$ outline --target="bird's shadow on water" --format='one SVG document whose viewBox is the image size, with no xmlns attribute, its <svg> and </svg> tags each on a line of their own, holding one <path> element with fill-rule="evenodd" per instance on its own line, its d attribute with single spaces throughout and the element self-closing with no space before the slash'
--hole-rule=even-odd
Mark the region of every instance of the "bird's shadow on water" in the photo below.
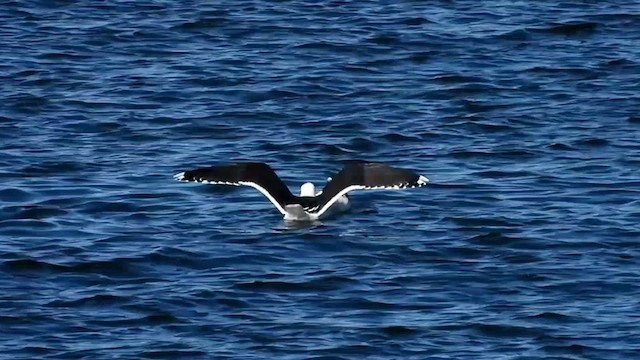
<svg viewBox="0 0 640 360">
<path fill-rule="evenodd" d="M 334 214 L 320 220 L 284 220 L 280 223 L 282 224 L 273 230 L 286 233 L 289 232 L 297 232 L 302 230 L 306 231 L 307 230 L 315 229 L 321 227 L 326 226 L 326 222 L 336 221 L 336 219 L 346 215 L 352 211 L 349 210 L 339 214 Z"/>
<path fill-rule="evenodd" d="M 301 221 L 283 220 L 280 226 L 276 230 L 284 232 L 314 229 L 323 225 L 323 222 L 318 220 Z"/>
</svg>

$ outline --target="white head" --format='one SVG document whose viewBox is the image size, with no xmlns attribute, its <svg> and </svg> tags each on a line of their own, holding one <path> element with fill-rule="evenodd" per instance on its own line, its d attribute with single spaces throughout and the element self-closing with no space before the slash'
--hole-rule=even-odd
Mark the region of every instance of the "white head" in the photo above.
<svg viewBox="0 0 640 360">
<path fill-rule="evenodd" d="M 315 188 L 314 184 L 307 182 L 302 185 L 300 189 L 300 196 L 307 197 L 314 197 L 315 195 Z"/>
</svg>

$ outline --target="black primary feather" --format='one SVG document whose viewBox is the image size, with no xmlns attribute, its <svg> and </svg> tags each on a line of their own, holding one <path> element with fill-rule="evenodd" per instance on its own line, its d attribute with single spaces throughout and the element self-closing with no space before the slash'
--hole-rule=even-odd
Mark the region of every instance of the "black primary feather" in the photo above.
<svg viewBox="0 0 640 360">
<path fill-rule="evenodd" d="M 189 181 L 218 184 L 235 185 L 247 185 L 242 183 L 253 183 L 265 189 L 283 208 L 288 204 L 297 203 L 297 197 L 292 194 L 289 189 L 269 165 L 262 163 L 238 163 L 229 165 L 208 167 L 192 170 L 176 175 L 177 179 L 183 181 Z"/>
</svg>

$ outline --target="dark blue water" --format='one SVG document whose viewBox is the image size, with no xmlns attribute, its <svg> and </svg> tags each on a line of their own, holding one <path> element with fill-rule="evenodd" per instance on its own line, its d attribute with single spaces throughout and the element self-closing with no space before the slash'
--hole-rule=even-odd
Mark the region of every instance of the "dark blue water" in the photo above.
<svg viewBox="0 0 640 360">
<path fill-rule="evenodd" d="M 637 1 L 338 1 L 316 2 L 294 1 L 8 1 L 0 4 L 0 357 L 14 359 L 228 359 L 636 359 L 640 354 L 640 6 Z M 248 160 L 269 162 L 294 189 L 307 180 L 321 184 L 349 159 L 367 159 L 414 169 L 433 181 L 427 188 L 402 192 L 362 192 L 354 195 L 351 212 L 312 226 L 288 227 L 273 206 L 254 190 L 176 183 L 171 175 L 193 167 Z"/>
</svg>

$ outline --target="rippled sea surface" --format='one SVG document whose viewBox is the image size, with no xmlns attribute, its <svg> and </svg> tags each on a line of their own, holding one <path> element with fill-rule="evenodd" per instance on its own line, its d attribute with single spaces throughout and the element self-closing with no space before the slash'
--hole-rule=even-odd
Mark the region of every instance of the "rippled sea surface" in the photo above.
<svg viewBox="0 0 640 360">
<path fill-rule="evenodd" d="M 0 357 L 15 359 L 228 359 L 636 359 L 640 353 L 640 6 L 637 1 L 145 1 L 8 1 L 0 4 Z M 284 223 L 276 209 L 255 190 L 179 183 L 171 175 L 190 168 L 239 161 L 268 161 L 294 190 L 307 180 L 320 185 L 351 159 L 365 159 L 413 169 L 431 179 L 428 187 L 411 191 L 354 193 L 352 211 L 311 226 L 292 226 Z"/>
</svg>

